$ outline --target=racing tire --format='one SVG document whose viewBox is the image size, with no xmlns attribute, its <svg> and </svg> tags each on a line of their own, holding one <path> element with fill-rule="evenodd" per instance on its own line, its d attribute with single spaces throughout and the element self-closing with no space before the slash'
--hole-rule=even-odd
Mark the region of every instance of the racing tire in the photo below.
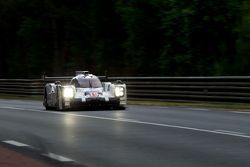
<svg viewBox="0 0 250 167">
<path fill-rule="evenodd" d="M 126 107 L 124 106 L 119 106 L 118 109 L 121 110 L 126 110 Z"/>
<path fill-rule="evenodd" d="M 57 97 L 56 110 L 59 111 L 65 111 L 65 109 L 63 103 L 62 92 L 60 87 L 57 87 Z"/>
<path fill-rule="evenodd" d="M 52 110 L 55 108 L 48 106 L 47 99 L 47 92 L 45 88 L 44 95 L 44 99 L 43 103 L 46 110 Z"/>
<path fill-rule="evenodd" d="M 48 110 L 54 110 L 54 108 L 53 107 L 45 106 L 45 109 Z"/>
<path fill-rule="evenodd" d="M 118 110 L 126 110 L 126 107 L 124 106 L 113 106 L 115 107 L 111 107 L 111 109 Z"/>
</svg>

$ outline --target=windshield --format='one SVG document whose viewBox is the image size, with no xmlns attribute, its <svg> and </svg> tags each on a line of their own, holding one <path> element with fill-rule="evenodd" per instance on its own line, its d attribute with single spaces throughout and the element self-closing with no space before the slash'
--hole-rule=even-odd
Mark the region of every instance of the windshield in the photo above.
<svg viewBox="0 0 250 167">
<path fill-rule="evenodd" d="M 75 87 L 86 88 L 98 88 L 102 87 L 100 80 L 97 78 L 80 78 L 76 79 L 73 79 L 71 85 L 72 83 Z"/>
</svg>

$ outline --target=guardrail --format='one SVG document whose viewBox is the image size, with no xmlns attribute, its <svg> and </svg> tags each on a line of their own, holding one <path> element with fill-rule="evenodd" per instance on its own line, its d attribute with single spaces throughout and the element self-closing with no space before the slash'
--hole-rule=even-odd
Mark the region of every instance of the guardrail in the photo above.
<svg viewBox="0 0 250 167">
<path fill-rule="evenodd" d="M 156 100 L 181 100 L 214 101 L 241 102 L 250 102 L 250 77 L 244 77 L 236 76 L 234 77 L 142 77 L 138 78 L 130 77 L 126 77 L 108 78 L 113 80 L 120 79 L 126 82 L 128 89 L 128 94 L 130 98 L 145 100 L 149 99 Z"/>
<path fill-rule="evenodd" d="M 106 80 L 110 81 L 121 80 L 127 84 L 127 89 L 128 99 L 139 100 L 158 100 L 160 101 L 175 100 L 219 101 L 236 102 L 250 102 L 250 76 L 241 76 L 219 77 L 108 77 L 100 76 L 102 81 Z M 43 87 L 45 83 L 49 82 L 53 82 L 59 80 L 64 83 L 68 83 L 72 77 L 68 77 L 45 77 L 43 81 L 43 79 L 0 79 L 0 93 L 8 94 L 27 95 L 43 95 Z"/>
<path fill-rule="evenodd" d="M 43 94 L 44 80 L 42 79 L 0 79 L 0 93 L 3 94 L 23 95 L 41 95 Z"/>
</svg>

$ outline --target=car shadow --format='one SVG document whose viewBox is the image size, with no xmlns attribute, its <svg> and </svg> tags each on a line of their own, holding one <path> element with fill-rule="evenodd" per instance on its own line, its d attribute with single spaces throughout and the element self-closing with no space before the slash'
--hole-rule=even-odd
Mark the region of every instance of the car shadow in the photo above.
<svg viewBox="0 0 250 167">
<path fill-rule="evenodd" d="M 92 107 L 81 107 L 73 108 L 69 110 L 65 110 L 68 112 L 72 112 L 70 111 L 75 112 L 81 112 L 96 111 L 121 111 L 125 110 L 125 109 L 117 107 L 96 107 L 90 106 Z"/>
<path fill-rule="evenodd" d="M 88 112 L 97 111 L 101 112 L 106 111 L 123 111 L 127 108 L 113 107 L 108 107 L 104 106 L 106 107 L 100 106 L 95 107 L 91 106 L 86 106 L 82 107 L 76 107 L 60 111 L 63 112 Z M 58 110 L 51 109 L 49 110 L 46 111 L 56 111 Z"/>
</svg>

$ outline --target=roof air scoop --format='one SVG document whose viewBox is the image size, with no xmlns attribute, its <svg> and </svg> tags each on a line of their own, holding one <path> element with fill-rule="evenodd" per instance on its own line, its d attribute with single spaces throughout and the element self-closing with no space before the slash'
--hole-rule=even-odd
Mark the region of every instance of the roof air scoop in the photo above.
<svg viewBox="0 0 250 167">
<path fill-rule="evenodd" d="M 78 75 L 82 74 L 83 75 L 88 75 L 89 73 L 89 71 L 76 71 L 75 74 Z"/>
</svg>

